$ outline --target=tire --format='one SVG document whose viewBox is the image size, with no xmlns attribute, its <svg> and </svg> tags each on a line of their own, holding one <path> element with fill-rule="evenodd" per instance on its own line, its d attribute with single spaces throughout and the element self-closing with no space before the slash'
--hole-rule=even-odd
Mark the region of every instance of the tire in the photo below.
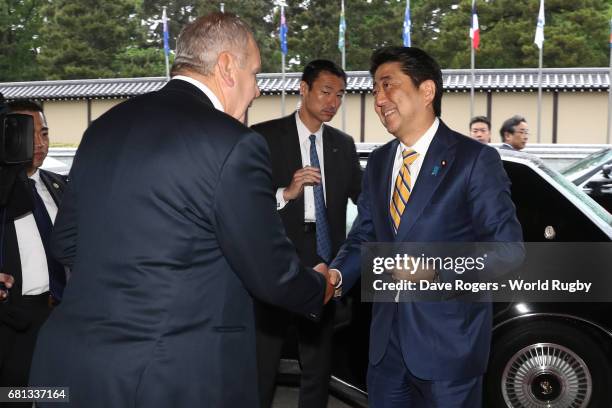
<svg viewBox="0 0 612 408">
<path fill-rule="evenodd" d="M 612 367 L 607 352 L 610 340 L 595 333 L 587 328 L 567 322 L 539 320 L 519 324 L 509 328 L 494 337 L 488 371 L 485 377 L 485 408 L 608 408 L 612 406 Z"/>
</svg>

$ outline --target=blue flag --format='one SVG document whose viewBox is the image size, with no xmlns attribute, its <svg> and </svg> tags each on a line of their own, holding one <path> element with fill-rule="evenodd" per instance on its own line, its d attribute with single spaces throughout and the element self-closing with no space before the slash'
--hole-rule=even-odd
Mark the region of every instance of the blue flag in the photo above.
<svg viewBox="0 0 612 408">
<path fill-rule="evenodd" d="M 284 6 L 281 6 L 280 32 L 280 40 L 281 50 L 284 55 L 287 55 L 288 50 L 287 45 L 287 34 L 288 30 L 285 18 L 284 10 Z"/>
<path fill-rule="evenodd" d="M 162 19 L 163 29 L 163 38 L 164 52 L 166 56 L 169 56 L 170 52 L 169 43 L 169 34 L 167 18 L 166 12 L 166 8 L 164 6 L 163 11 Z"/>
<path fill-rule="evenodd" d="M 411 28 L 412 22 L 411 24 L 410 5 L 410 1 L 408 0 L 407 1 L 405 12 L 405 17 L 403 25 L 403 44 L 406 48 L 411 46 Z"/>
</svg>

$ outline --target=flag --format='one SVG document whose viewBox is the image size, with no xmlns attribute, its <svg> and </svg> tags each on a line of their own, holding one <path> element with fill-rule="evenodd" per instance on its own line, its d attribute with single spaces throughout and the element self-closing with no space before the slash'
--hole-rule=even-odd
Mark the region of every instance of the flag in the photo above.
<svg viewBox="0 0 612 408">
<path fill-rule="evenodd" d="M 405 12 L 405 16 L 403 24 L 403 44 L 406 48 L 411 46 L 411 28 L 412 22 L 411 24 L 410 7 L 410 2 L 411 1 L 407 0 Z"/>
<path fill-rule="evenodd" d="M 345 19 L 344 0 L 342 0 L 341 5 L 341 12 L 339 24 L 339 28 L 338 47 L 340 51 L 344 51 L 345 49 L 345 41 L 346 23 Z"/>
<path fill-rule="evenodd" d="M 288 50 L 287 45 L 287 34 L 288 30 L 285 17 L 284 10 L 284 6 L 281 6 L 280 32 L 280 40 L 281 50 L 284 55 L 287 55 Z"/>
<path fill-rule="evenodd" d="M 166 12 L 166 7 L 164 7 L 163 10 L 162 18 L 163 30 L 163 38 L 164 52 L 166 56 L 169 56 L 170 52 L 169 43 L 169 34 L 167 17 Z"/>
<path fill-rule="evenodd" d="M 609 47 L 612 48 L 612 17 L 610 20 L 610 34 L 609 43 Z"/>
<path fill-rule="evenodd" d="M 479 49 L 480 36 L 479 25 L 477 13 L 476 8 L 476 0 L 472 0 L 472 20 L 469 35 L 472 40 L 472 49 Z"/>
<path fill-rule="evenodd" d="M 544 8 L 544 0 L 540 0 L 540 5 L 535 36 L 534 43 L 538 46 L 541 50 L 543 45 L 544 39 L 544 27 L 545 23 Z"/>
</svg>

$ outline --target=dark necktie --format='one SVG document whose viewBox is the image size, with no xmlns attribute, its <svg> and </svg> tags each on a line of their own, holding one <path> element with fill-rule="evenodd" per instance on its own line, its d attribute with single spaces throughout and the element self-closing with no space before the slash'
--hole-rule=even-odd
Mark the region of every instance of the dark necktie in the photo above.
<svg viewBox="0 0 612 408">
<path fill-rule="evenodd" d="M 42 199 L 36 189 L 36 184 L 35 180 L 29 179 L 34 203 L 33 213 L 41 238 L 46 255 L 47 262 L 49 273 L 49 286 L 52 297 L 57 301 L 61 300 L 66 281 L 66 277 L 64 267 L 51 256 L 49 246 L 53 224 Z"/>
<path fill-rule="evenodd" d="M 331 260 L 331 242 L 324 197 L 323 184 L 322 182 L 314 186 L 313 186 L 315 206 L 316 226 L 317 253 L 327 265 Z M 316 135 L 310 135 L 310 162 L 312 166 L 320 169 L 320 165 L 315 143 L 316 139 Z"/>
</svg>

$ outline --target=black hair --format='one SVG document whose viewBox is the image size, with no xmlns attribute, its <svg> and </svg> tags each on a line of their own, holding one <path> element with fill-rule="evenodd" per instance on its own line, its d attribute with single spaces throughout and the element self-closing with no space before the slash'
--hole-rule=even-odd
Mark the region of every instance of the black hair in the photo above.
<svg viewBox="0 0 612 408">
<path fill-rule="evenodd" d="M 43 112 L 43 108 L 39 103 L 32 100 L 26 99 L 17 99 L 7 103 L 8 108 L 13 112 L 22 111 Z"/>
<path fill-rule="evenodd" d="M 345 71 L 335 63 L 329 60 L 322 59 L 318 59 L 309 62 L 304 68 L 301 80 L 305 82 L 310 89 L 313 84 L 318 77 L 321 72 L 327 72 L 332 74 L 342 79 L 346 86 L 347 78 Z"/>
<path fill-rule="evenodd" d="M 421 49 L 414 47 L 407 47 L 389 46 L 377 50 L 372 54 L 370 72 L 373 77 L 380 65 L 390 62 L 399 62 L 401 67 L 402 72 L 411 78 L 413 83 L 418 88 L 425 80 L 432 80 L 435 85 L 435 93 L 432 105 L 436 116 L 441 116 L 441 102 L 443 91 L 442 73 L 439 65 L 431 56 Z"/>
<path fill-rule="evenodd" d="M 491 127 L 491 124 L 489 119 L 485 116 L 474 116 L 470 121 L 469 125 L 470 129 L 471 127 L 474 123 L 485 123 L 490 131 Z"/>
<path fill-rule="evenodd" d="M 519 115 L 515 115 L 510 118 L 504 121 L 500 129 L 500 131 L 501 141 L 504 142 L 504 133 L 508 133 L 513 134 L 515 131 L 515 127 L 521 123 L 522 122 L 527 122 L 525 118 Z"/>
</svg>

